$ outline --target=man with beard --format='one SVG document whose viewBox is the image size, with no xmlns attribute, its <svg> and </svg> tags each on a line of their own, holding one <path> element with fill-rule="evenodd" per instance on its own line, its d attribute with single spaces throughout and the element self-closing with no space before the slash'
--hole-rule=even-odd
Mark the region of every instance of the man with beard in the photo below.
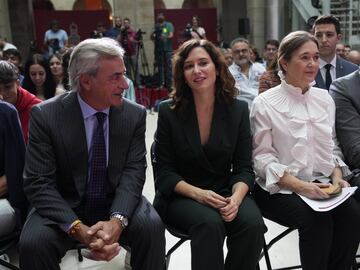
<svg viewBox="0 0 360 270">
<path fill-rule="evenodd" d="M 259 77 L 265 72 L 265 68 L 262 64 L 258 63 L 252 63 L 250 59 L 250 49 L 248 40 L 241 38 L 237 38 L 232 41 L 230 46 L 232 51 L 233 57 L 233 64 L 229 68 L 229 70 L 233 76 L 236 82 L 235 86 L 239 89 L 240 93 L 238 99 L 246 101 L 250 107 L 254 98 L 258 95 L 259 81 Z"/>
<path fill-rule="evenodd" d="M 121 17 L 115 17 L 114 19 L 115 25 L 106 31 L 104 36 L 107 37 L 114 39 L 119 41 L 121 32 L 122 30 L 122 21 Z"/>
</svg>

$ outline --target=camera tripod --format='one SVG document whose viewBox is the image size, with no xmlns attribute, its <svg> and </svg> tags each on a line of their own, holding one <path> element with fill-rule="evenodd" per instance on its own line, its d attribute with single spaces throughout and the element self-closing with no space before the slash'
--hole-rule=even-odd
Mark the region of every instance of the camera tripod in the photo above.
<svg viewBox="0 0 360 270">
<path fill-rule="evenodd" d="M 150 75 L 150 71 L 146 54 L 143 44 L 143 40 L 139 40 L 136 47 L 136 54 L 135 67 L 133 67 L 134 73 L 134 80 L 135 86 L 137 86 L 142 83 L 141 82 L 140 75 L 141 74 L 145 77 L 149 77 Z"/>
</svg>

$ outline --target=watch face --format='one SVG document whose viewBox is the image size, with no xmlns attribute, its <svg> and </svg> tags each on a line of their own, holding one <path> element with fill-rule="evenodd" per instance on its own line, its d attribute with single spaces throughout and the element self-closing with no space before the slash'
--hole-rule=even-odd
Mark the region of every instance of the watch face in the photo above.
<svg viewBox="0 0 360 270">
<path fill-rule="evenodd" d="M 126 228 L 127 225 L 128 227 L 128 219 L 124 217 L 123 216 L 122 221 Z"/>
</svg>

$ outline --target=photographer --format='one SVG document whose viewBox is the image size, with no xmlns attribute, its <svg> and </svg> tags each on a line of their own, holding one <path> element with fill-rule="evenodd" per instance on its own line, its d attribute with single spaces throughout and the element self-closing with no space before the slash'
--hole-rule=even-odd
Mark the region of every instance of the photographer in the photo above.
<svg viewBox="0 0 360 270">
<path fill-rule="evenodd" d="M 137 32 L 133 29 L 131 28 L 130 23 L 130 19 L 128 18 L 124 18 L 123 22 L 123 26 L 121 30 L 120 39 L 119 41 L 121 45 L 124 49 L 125 51 L 124 60 L 127 71 L 127 73 L 130 78 L 131 79 L 137 83 L 139 83 L 139 74 L 136 74 L 139 69 L 137 67 L 138 63 L 136 58 L 138 46 Z"/>
<path fill-rule="evenodd" d="M 171 68 L 171 61 L 173 52 L 172 43 L 172 39 L 174 35 L 174 28 L 172 22 L 165 21 L 165 17 L 163 13 L 159 13 L 157 16 L 157 22 L 155 26 L 154 30 L 150 38 L 155 42 L 155 63 L 159 73 L 159 77 L 160 85 L 164 85 L 170 91 L 172 77 Z"/>
<path fill-rule="evenodd" d="M 65 30 L 61 29 L 60 30 L 59 23 L 57 20 L 52 20 L 50 23 L 50 29 L 45 32 L 44 41 L 44 46 L 46 51 L 45 53 L 46 57 L 48 57 L 53 54 L 60 51 L 63 47 L 67 47 L 68 45 L 68 36 Z"/>
</svg>

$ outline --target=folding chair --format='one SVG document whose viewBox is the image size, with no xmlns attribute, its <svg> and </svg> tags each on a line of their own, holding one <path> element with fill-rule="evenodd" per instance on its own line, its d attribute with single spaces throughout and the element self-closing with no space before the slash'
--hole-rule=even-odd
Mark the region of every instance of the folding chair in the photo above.
<svg viewBox="0 0 360 270">
<path fill-rule="evenodd" d="M 18 230 L 10 234 L 2 237 L 0 239 L 0 256 L 3 255 L 9 250 L 13 247 L 18 244 L 19 239 L 20 235 L 20 231 Z M 19 267 L 16 266 L 12 264 L 1 258 L 0 259 L 0 265 L 12 270 L 19 270 Z"/>
</svg>

